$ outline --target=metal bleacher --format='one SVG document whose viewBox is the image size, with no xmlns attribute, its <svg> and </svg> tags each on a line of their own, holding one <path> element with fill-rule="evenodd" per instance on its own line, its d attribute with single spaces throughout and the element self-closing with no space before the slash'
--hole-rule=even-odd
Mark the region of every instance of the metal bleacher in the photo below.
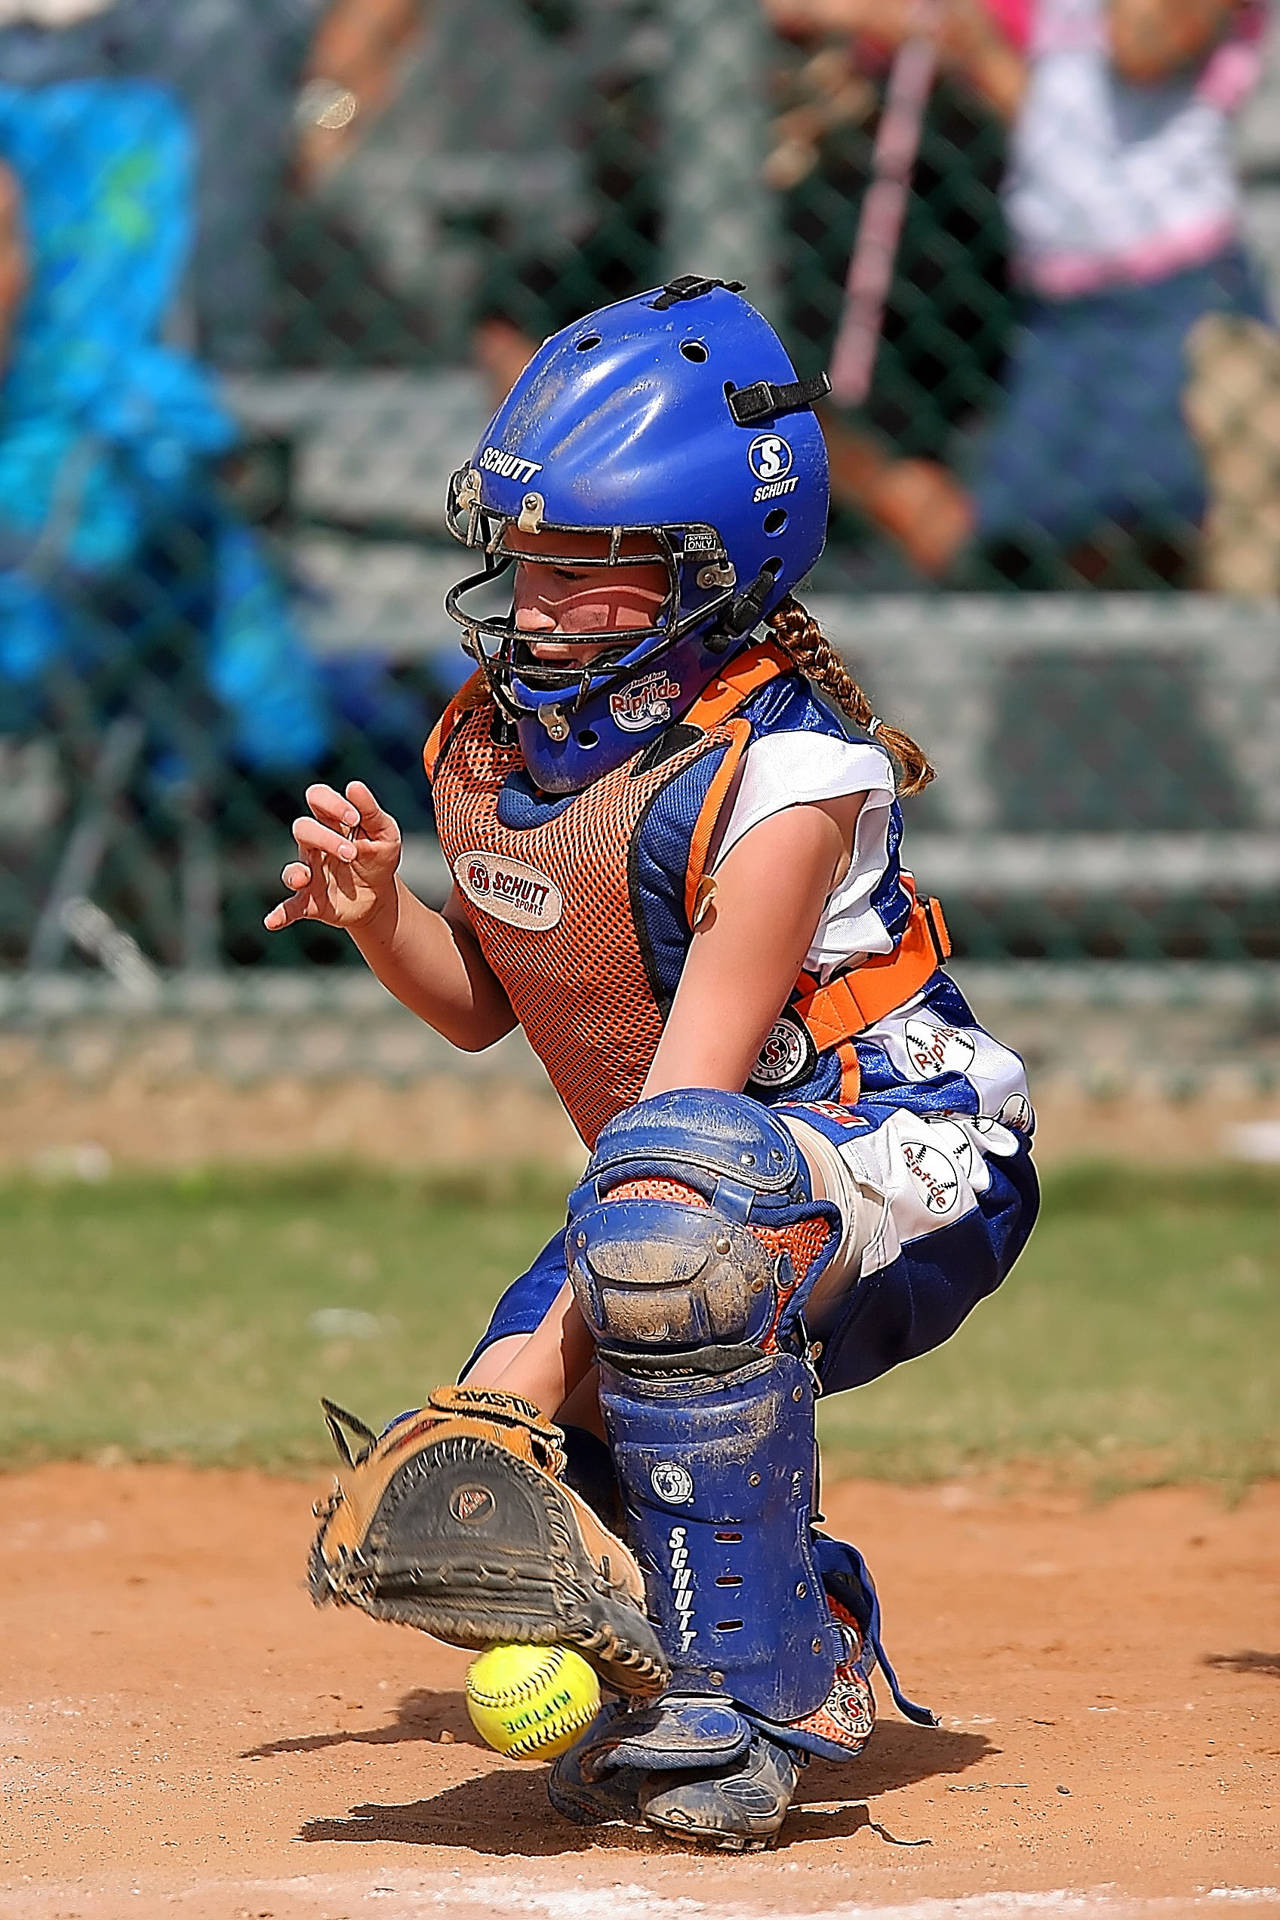
<svg viewBox="0 0 1280 1920">
<path fill-rule="evenodd" d="M 470 456 L 490 411 L 481 377 L 462 366 L 434 372 L 278 372 L 229 376 L 226 395 L 250 442 L 273 443 L 286 451 L 287 486 L 286 519 L 290 556 L 302 581 L 314 596 L 306 616 L 309 641 L 321 653 L 336 654 L 375 648 L 395 657 L 413 657 L 455 641 L 441 610 L 445 590 L 457 575 L 458 550 L 444 530 L 443 505 L 449 475 Z"/>
<path fill-rule="evenodd" d="M 889 595 L 864 598 L 818 594 L 809 604 L 882 711 L 925 742 L 943 777 L 913 812 L 912 854 L 921 878 L 953 900 L 1257 894 L 1280 885 L 1280 609 L 1195 595 Z M 316 596 L 307 620 L 312 644 L 328 654 L 375 648 L 395 658 L 454 657 L 457 635 L 440 606 L 462 558 L 444 533 L 441 507 L 448 475 L 473 449 L 488 412 L 480 376 L 459 368 L 430 374 L 279 374 L 237 377 L 229 393 L 249 432 L 290 442 L 292 557 Z M 410 850 L 410 867 L 432 893 L 446 878 L 428 844 Z"/>
</svg>

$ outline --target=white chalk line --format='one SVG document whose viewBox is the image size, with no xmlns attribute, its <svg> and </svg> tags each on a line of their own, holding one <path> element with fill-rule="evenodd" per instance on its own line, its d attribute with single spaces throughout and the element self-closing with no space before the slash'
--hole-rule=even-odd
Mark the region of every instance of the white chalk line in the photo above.
<svg viewBox="0 0 1280 1920">
<path fill-rule="evenodd" d="M 583 1887 L 529 1887 L 504 1876 L 456 1877 L 444 1883 L 385 1870 L 376 1880 L 355 1882 L 351 1876 L 306 1876 L 284 1880 L 236 1881 L 236 1892 L 365 1903 L 382 1920 L 412 1920 L 412 1916 L 452 1911 L 475 1916 L 536 1916 L 540 1920 L 760 1920 L 778 1910 L 780 1888 L 762 1888 L 758 1906 L 661 1895 L 638 1883 Z M 1067 1915 L 1087 1920 L 1172 1920 L 1187 1913 L 1221 1914 L 1226 1909 L 1280 1907 L 1280 1887 L 1212 1886 L 1173 1896 L 1130 1896 L 1111 1885 L 1088 1890 L 1062 1888 L 1045 1891 L 987 1892 L 965 1896 L 920 1898 L 909 1902 L 855 1903 L 806 1910 L 786 1902 L 787 1920 L 1036 1920 L 1036 1916 Z M 212 1890 L 208 1883 L 188 1890 L 189 1896 Z"/>
</svg>

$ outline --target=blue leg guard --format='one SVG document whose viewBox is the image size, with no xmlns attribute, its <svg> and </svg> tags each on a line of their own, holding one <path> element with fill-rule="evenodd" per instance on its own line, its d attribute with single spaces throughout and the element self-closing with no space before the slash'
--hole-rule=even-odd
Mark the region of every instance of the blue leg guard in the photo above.
<svg viewBox="0 0 1280 1920">
<path fill-rule="evenodd" d="M 814 1389 L 801 1317 L 804 1299 L 830 1257 L 840 1226 L 837 1210 L 812 1199 L 805 1165 L 788 1133 L 755 1101 L 728 1093 L 685 1090 L 640 1103 L 606 1127 L 570 1206 L 567 1246 L 574 1294 L 598 1344 L 602 1404 L 634 1549 L 645 1573 L 649 1609 L 673 1668 L 671 1691 L 658 1708 L 631 1717 L 631 1733 L 617 1748 L 617 1763 L 689 1768 L 715 1750 L 722 1762 L 743 1754 L 761 1725 L 779 1739 L 827 1700 L 850 1641 L 828 1606 L 811 1530 L 815 1478 Z M 827 1742 L 794 1740 L 828 1752 Z"/>
</svg>

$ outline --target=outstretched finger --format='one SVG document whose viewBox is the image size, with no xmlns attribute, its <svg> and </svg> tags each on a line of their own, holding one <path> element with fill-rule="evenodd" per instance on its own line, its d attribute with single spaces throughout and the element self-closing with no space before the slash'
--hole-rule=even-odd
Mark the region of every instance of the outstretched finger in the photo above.
<svg viewBox="0 0 1280 1920">
<path fill-rule="evenodd" d="M 266 930 L 274 932 L 298 921 L 305 915 L 306 903 L 305 896 L 300 893 L 287 901 L 279 903 L 264 917 L 264 926 Z"/>
<path fill-rule="evenodd" d="M 392 817 L 386 813 L 367 784 L 359 780 L 354 780 L 347 784 L 346 793 L 348 803 L 358 809 L 359 823 L 369 837 L 378 837 L 395 828 L 396 824 Z"/>
<path fill-rule="evenodd" d="M 316 816 L 326 823 L 342 829 L 348 832 L 358 825 L 360 816 L 353 802 L 325 783 L 315 783 L 307 788 L 305 795 L 306 802 Z"/>
<path fill-rule="evenodd" d="M 309 816 L 301 816 L 293 822 L 293 836 L 301 853 L 320 852 L 350 865 L 357 857 L 357 850 L 350 838 Z"/>
</svg>

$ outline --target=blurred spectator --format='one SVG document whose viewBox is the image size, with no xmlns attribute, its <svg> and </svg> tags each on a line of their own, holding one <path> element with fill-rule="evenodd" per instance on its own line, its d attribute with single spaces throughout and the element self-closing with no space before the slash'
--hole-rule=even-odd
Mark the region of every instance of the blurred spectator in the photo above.
<svg viewBox="0 0 1280 1920">
<path fill-rule="evenodd" d="M 165 88 L 190 122 L 195 154 L 195 240 L 184 294 L 195 347 L 207 361 L 224 368 L 257 363 L 267 351 L 275 274 L 266 244 L 267 223 L 291 159 L 305 184 L 314 185 L 394 93 L 399 56 L 417 30 L 428 0 L 0 0 L 0 82 L 25 90 L 73 81 L 150 80 Z"/>
<path fill-rule="evenodd" d="M 943 464 L 980 414 L 1003 371 L 1014 320 L 1004 223 L 998 197 L 1007 154 L 1004 117 L 989 97 L 1000 76 L 976 87 L 954 49 L 944 45 L 921 126 L 905 217 L 893 256 L 870 390 L 855 416 L 831 405 L 825 412 L 835 502 L 889 536 L 919 571 L 935 572 L 968 534 L 969 500 Z M 809 49 L 798 76 L 831 102 L 818 138 L 804 128 L 817 102 L 792 103 L 794 53 L 783 52 L 784 109 L 775 122 L 770 177 L 784 188 L 788 238 L 785 289 L 796 331 L 814 345 L 809 372 L 831 364 L 833 335 L 851 251 L 871 181 L 872 153 L 896 38 L 915 29 L 911 9 L 887 0 L 871 31 L 870 9 L 863 9 L 863 29 L 850 31 L 851 8 L 835 0 L 765 0 L 775 25 L 788 40 Z M 951 19 L 937 7 L 933 23 L 945 29 Z"/>
<path fill-rule="evenodd" d="M 509 183 L 501 205 L 472 211 L 472 235 L 484 264 L 475 296 L 471 353 L 489 379 L 495 404 L 506 392 L 539 341 L 601 302 L 621 298 L 660 279 L 660 106 L 656 87 L 666 48 L 655 0 L 487 0 L 495 41 L 481 56 L 467 56 L 473 94 L 510 101 L 502 129 L 486 128 L 486 145 L 513 147 L 510 171 L 536 183 L 539 167 L 558 157 L 558 180 L 544 174 L 543 206 L 534 207 Z M 472 9 L 454 10 L 469 22 Z"/>
<path fill-rule="evenodd" d="M 215 462 L 232 446 L 236 433 L 209 379 L 193 359 L 160 343 L 190 249 L 193 155 L 186 121 L 168 93 L 147 82 L 119 78 L 0 90 L 0 161 L 5 169 L 0 326 L 6 357 L 0 389 L 0 690 L 9 720 L 36 720 L 57 670 L 69 667 L 103 707 L 142 705 L 148 673 L 186 678 L 173 723 L 188 739 L 203 732 L 202 698 L 228 713 L 233 749 L 249 768 L 278 769 L 312 765 L 328 740 L 329 723 L 319 675 L 298 641 L 282 591 L 254 535 L 224 506 L 213 480 Z M 173 736 L 162 747 L 182 754 Z"/>
<path fill-rule="evenodd" d="M 1145 583 L 1154 575 L 1187 585 L 1207 504 L 1204 467 L 1185 418 L 1188 343 L 1206 315 L 1244 316 L 1260 326 L 1267 318 L 1264 296 L 1239 241 L 1239 200 L 1229 149 L 1229 118 L 1257 72 L 1261 17 L 1229 0 L 941 0 L 936 12 L 942 58 L 1011 121 L 1011 160 L 1002 194 L 1025 304 L 1005 379 L 1006 398 L 979 453 L 969 490 L 927 463 L 852 462 L 852 482 L 879 523 L 901 539 L 923 570 L 943 576 L 972 541 L 966 576 L 979 581 L 986 570 L 1023 585 Z M 913 0 L 769 0 L 783 23 L 867 33 L 895 45 L 920 26 Z"/>
<path fill-rule="evenodd" d="M 218 741 L 266 782 L 324 764 L 338 718 L 353 717 L 399 742 L 422 729 L 376 661 L 321 664 L 303 648 L 282 583 L 259 538 L 229 503 L 217 477 L 239 437 L 211 378 L 177 339 L 194 335 L 224 364 L 260 358 L 268 322 L 262 229 L 290 154 L 303 181 L 317 182 L 394 90 L 397 55 L 420 20 L 419 0 L 61 0 L 0 0 L 0 620 L 0 727 L 33 723 L 53 686 L 89 688 L 100 713 L 127 704 L 146 710 L 149 682 L 171 683 L 152 757 L 178 771 L 197 749 L 212 769 Z"/>
<path fill-rule="evenodd" d="M 1111 0 L 1038 0 L 1030 24 L 1027 86 L 1016 117 L 1006 207 L 1029 292 L 1025 322 L 1009 369 L 1007 407 L 998 419 L 975 478 L 975 537 L 1011 573 L 1043 551 L 1069 552 L 1076 573 L 1103 579 L 1118 545 L 1100 521 L 1128 536 L 1153 572 L 1190 585 L 1198 529 L 1208 506 L 1203 464 L 1184 417 L 1188 343 L 1198 323 L 1211 313 L 1267 319 L 1265 296 L 1239 239 L 1240 206 L 1230 150 L 1229 118 L 1255 76 L 1261 18 L 1224 0 Z"/>
</svg>

